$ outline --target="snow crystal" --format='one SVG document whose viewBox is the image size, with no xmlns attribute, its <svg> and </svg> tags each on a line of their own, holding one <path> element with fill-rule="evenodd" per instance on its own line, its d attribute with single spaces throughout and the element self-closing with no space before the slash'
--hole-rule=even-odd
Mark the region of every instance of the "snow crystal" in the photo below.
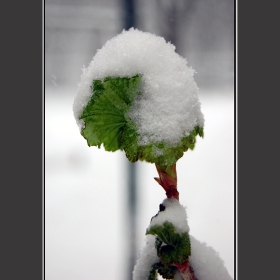
<svg viewBox="0 0 280 280">
<path fill-rule="evenodd" d="M 146 145 L 152 142 L 157 143 L 163 141 L 173 145 L 177 144 L 183 137 L 188 136 L 195 126 L 204 127 L 204 117 L 200 110 L 200 103 L 198 99 L 198 88 L 193 77 L 195 71 L 187 65 L 186 59 L 178 55 L 175 51 L 175 46 L 156 35 L 131 28 L 127 31 L 124 31 L 110 40 L 100 49 L 99 49 L 87 68 L 83 69 L 77 95 L 75 99 L 73 107 L 75 119 L 81 131 L 84 126 L 84 121 L 78 119 L 92 94 L 91 87 L 93 80 L 99 79 L 102 80 L 106 77 L 131 77 L 139 73 L 142 76 L 140 88 L 142 94 L 136 98 L 135 102 L 128 115 L 135 123 L 139 134 L 138 145 Z"/>
<path fill-rule="evenodd" d="M 141 253 L 141 255 L 136 264 L 134 268 L 133 275 L 133 280 L 147 280 L 149 276 L 149 274 L 152 268 L 152 265 L 158 262 L 159 262 L 159 260 L 155 247 L 155 236 L 153 235 L 147 235 L 146 238 L 146 244 Z"/>
<path fill-rule="evenodd" d="M 156 225 L 163 225 L 165 221 L 170 222 L 174 225 L 174 226 L 178 233 L 182 233 L 189 232 L 189 227 L 187 221 L 186 209 L 180 203 L 177 199 L 173 198 L 166 198 L 162 203 L 165 207 L 164 211 L 160 211 L 155 217 L 153 217 L 149 226 L 148 229 Z"/>
</svg>

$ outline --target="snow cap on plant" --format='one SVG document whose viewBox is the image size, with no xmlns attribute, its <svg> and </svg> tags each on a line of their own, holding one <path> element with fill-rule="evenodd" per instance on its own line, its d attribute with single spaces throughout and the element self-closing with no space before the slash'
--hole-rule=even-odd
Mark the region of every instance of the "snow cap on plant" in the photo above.
<svg viewBox="0 0 280 280">
<path fill-rule="evenodd" d="M 128 159 L 132 162 L 139 160 L 155 163 L 162 167 L 172 166 L 182 157 L 184 152 L 194 148 L 196 135 L 203 136 L 204 118 L 201 112 L 198 97 L 198 88 L 193 77 L 195 71 L 187 65 L 187 61 L 175 52 L 175 46 L 156 35 L 131 28 L 108 41 L 95 55 L 87 68 L 83 69 L 78 91 L 73 107 L 75 118 L 81 133 L 86 140 L 89 146 L 104 147 L 106 151 L 124 150 Z"/>
<path fill-rule="evenodd" d="M 147 239 L 146 245 L 142 251 L 141 256 L 138 260 L 134 268 L 133 275 L 133 280 L 157 280 L 157 274 L 159 274 L 165 279 L 175 279 L 175 275 L 179 273 L 178 268 L 185 267 L 187 266 L 189 257 L 191 254 L 191 247 L 189 235 L 189 227 L 187 221 L 186 209 L 181 205 L 177 199 L 173 198 L 167 198 L 160 204 L 159 211 L 151 220 L 150 224 L 146 231 Z M 154 235 L 154 239 L 150 238 Z"/>
<path fill-rule="evenodd" d="M 148 232 L 152 227 L 160 225 L 162 225 L 166 222 L 170 222 L 172 221 L 174 227 L 178 233 L 182 233 L 189 232 L 189 226 L 187 222 L 187 215 L 185 207 L 181 205 L 179 201 L 173 198 L 167 199 L 168 198 L 164 199 L 160 206 L 160 210 L 157 215 L 152 218 L 149 226 L 147 230 Z"/>
</svg>

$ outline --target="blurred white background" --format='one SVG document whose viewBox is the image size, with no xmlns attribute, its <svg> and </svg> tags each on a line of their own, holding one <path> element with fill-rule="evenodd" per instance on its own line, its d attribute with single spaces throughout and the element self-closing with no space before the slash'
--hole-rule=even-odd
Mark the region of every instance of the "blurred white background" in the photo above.
<svg viewBox="0 0 280 280">
<path fill-rule="evenodd" d="M 157 213 L 159 205 L 165 197 L 164 190 L 153 180 L 157 173 L 154 165 L 144 162 L 136 163 L 136 180 L 137 198 L 135 222 L 136 232 L 132 231 L 129 220 L 128 191 L 128 180 L 129 164 L 123 152 L 112 153 L 93 147 L 89 148 L 85 140 L 80 134 L 73 115 L 72 107 L 83 65 L 87 66 L 98 49 L 106 42 L 124 29 L 128 1 L 98 0 L 93 1 L 45 0 L 45 272 L 46 280 L 60 280 L 131 279 L 131 237 L 135 242 L 133 261 L 137 258 L 144 244 L 145 232 L 152 216 Z M 202 111 L 205 117 L 205 137 L 197 139 L 196 149 L 189 151 L 177 162 L 178 188 L 180 195 L 180 202 L 186 207 L 191 234 L 200 241 L 205 242 L 216 250 L 224 261 L 230 275 L 234 274 L 234 136 L 234 0 L 170 1 L 159 1 L 137 0 L 134 8 L 135 28 L 162 36 L 176 46 L 177 52 L 188 60 L 189 65 L 196 70 L 195 79 L 200 89 L 199 94 Z"/>
</svg>

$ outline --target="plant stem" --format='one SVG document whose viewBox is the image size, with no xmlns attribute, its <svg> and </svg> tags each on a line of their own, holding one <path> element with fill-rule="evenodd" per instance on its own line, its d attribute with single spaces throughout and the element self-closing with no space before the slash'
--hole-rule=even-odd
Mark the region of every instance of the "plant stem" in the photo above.
<svg viewBox="0 0 280 280">
<path fill-rule="evenodd" d="M 179 193 L 177 189 L 177 179 L 176 166 L 176 162 L 174 165 L 165 167 L 165 168 L 160 166 L 157 164 L 155 164 L 156 166 L 157 171 L 159 175 L 159 178 L 154 178 L 163 188 L 165 190 L 167 198 L 171 198 L 173 197 L 179 200 Z"/>
<path fill-rule="evenodd" d="M 157 171 L 159 175 L 159 178 L 154 178 L 163 188 L 165 190 L 167 198 L 175 198 L 179 201 L 179 193 L 177 189 L 177 181 L 176 162 L 173 166 L 162 167 L 155 163 Z M 190 265 L 189 261 L 187 259 L 184 263 L 178 264 L 173 264 L 180 272 L 184 280 L 198 280 L 195 276 L 194 271 Z"/>
<path fill-rule="evenodd" d="M 194 271 L 190 265 L 189 261 L 188 260 L 183 263 L 181 264 L 172 264 L 177 267 L 177 268 L 180 272 L 184 280 L 198 280 L 195 275 L 194 272 Z"/>
</svg>

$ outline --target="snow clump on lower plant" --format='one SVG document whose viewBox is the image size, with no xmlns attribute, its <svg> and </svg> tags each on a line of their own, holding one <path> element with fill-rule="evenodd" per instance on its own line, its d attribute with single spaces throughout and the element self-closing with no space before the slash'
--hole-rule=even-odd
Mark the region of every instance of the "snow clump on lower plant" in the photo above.
<svg viewBox="0 0 280 280">
<path fill-rule="evenodd" d="M 205 243 L 199 241 L 189 234 L 191 247 L 191 253 L 189 257 L 189 262 L 194 271 L 195 275 L 198 280 L 232 280 L 232 278 L 229 274 L 224 264 L 224 261 L 220 258 L 219 253 Z M 173 198 L 169 199 L 165 199 L 160 206 L 160 210 L 157 215 L 153 217 L 147 230 L 147 231 L 155 226 L 160 226 L 167 222 L 172 223 L 176 231 L 177 232 L 183 234 L 189 233 L 189 228 L 187 220 L 186 208 L 180 204 L 180 202 L 176 199 Z M 156 236 L 148 234 L 146 236 L 146 244 L 142 250 L 140 258 L 138 259 L 133 272 L 133 280 L 148 280 L 150 271 L 152 270 L 152 266 L 160 261 L 159 257 L 157 255 L 157 251 L 155 245 Z M 174 279 L 181 279 L 178 273 Z"/>
<path fill-rule="evenodd" d="M 152 219 L 148 228 L 149 229 L 154 226 L 157 225 L 161 225 L 165 223 L 163 222 L 172 222 L 177 232 L 180 233 L 189 232 L 189 227 L 187 221 L 187 216 L 185 207 L 183 207 L 177 199 L 173 198 L 167 198 L 162 202 L 161 207 L 162 205 L 164 210 L 158 212 L 158 214 L 154 217 Z"/>
</svg>

